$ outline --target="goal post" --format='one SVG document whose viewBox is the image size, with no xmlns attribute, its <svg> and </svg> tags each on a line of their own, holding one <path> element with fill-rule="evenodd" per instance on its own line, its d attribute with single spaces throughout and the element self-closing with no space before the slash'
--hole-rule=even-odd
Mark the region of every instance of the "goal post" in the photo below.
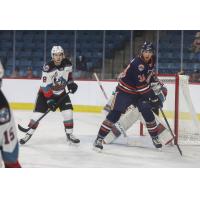
<svg viewBox="0 0 200 200">
<path fill-rule="evenodd" d="M 166 114 L 167 118 L 174 133 L 175 137 L 174 144 L 195 145 L 200 145 L 200 122 L 197 115 L 193 101 L 191 97 L 189 83 L 189 76 L 185 75 L 162 75 L 164 76 L 159 75 L 158 77 L 164 84 L 168 90 L 168 94 L 163 106 L 163 110 Z M 148 131 L 144 127 L 140 125 L 140 135 L 146 135 Z M 160 116 L 161 120 L 162 118 L 161 114 Z"/>
</svg>

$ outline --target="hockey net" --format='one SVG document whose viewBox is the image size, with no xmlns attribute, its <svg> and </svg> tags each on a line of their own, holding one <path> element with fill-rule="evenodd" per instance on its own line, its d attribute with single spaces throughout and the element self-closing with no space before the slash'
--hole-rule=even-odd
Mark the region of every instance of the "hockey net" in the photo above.
<svg viewBox="0 0 200 200">
<path fill-rule="evenodd" d="M 173 76 L 159 76 L 159 78 L 164 84 L 167 88 L 168 90 L 168 94 L 163 106 L 163 110 L 165 113 L 170 125 L 172 130 L 175 135 L 175 143 L 177 143 L 185 145 L 200 145 L 200 122 L 193 103 L 193 99 L 191 97 L 190 92 L 189 81 L 189 77 L 185 75 L 175 75 Z M 147 134 L 147 132 L 146 128 L 140 127 L 140 135 Z M 162 117 L 160 112 L 160 116 L 162 119 Z"/>
</svg>

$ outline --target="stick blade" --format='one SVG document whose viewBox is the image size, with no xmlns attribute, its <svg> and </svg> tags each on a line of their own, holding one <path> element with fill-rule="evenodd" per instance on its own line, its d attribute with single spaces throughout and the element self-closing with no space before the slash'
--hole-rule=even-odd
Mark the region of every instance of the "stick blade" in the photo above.
<svg viewBox="0 0 200 200">
<path fill-rule="evenodd" d="M 26 133 L 27 132 L 31 129 L 29 128 L 27 128 L 27 129 L 23 127 L 19 124 L 18 125 L 18 129 L 21 131 Z"/>
</svg>

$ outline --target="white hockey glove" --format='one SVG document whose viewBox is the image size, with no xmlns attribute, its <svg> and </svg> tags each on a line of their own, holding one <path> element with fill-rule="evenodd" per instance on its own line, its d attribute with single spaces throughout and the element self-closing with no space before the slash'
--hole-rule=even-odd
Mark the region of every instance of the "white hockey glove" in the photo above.
<svg viewBox="0 0 200 200">
<path fill-rule="evenodd" d="M 167 93 L 167 88 L 165 87 L 164 86 L 162 83 L 158 82 L 152 82 L 151 84 L 151 88 L 152 88 L 156 96 L 158 96 L 159 100 L 163 103 L 166 99 Z"/>
</svg>

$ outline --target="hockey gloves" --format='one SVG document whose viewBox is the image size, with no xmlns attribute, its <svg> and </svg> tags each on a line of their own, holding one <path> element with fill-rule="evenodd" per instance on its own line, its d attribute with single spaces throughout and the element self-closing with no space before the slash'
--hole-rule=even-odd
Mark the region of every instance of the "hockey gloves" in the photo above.
<svg viewBox="0 0 200 200">
<path fill-rule="evenodd" d="M 48 100 L 47 101 L 48 106 L 51 110 L 51 111 L 55 112 L 57 108 L 56 101 L 54 99 L 50 99 Z"/>
<path fill-rule="evenodd" d="M 72 92 L 72 94 L 76 92 L 78 88 L 78 86 L 75 82 L 72 82 L 66 86 L 68 86 L 68 90 L 69 90 L 71 94 Z"/>
<path fill-rule="evenodd" d="M 164 106 L 163 105 L 163 104 L 160 99 L 156 96 L 155 96 L 151 98 L 150 99 L 150 103 L 152 107 L 152 108 L 156 109 L 157 107 L 157 109 Z"/>
</svg>

